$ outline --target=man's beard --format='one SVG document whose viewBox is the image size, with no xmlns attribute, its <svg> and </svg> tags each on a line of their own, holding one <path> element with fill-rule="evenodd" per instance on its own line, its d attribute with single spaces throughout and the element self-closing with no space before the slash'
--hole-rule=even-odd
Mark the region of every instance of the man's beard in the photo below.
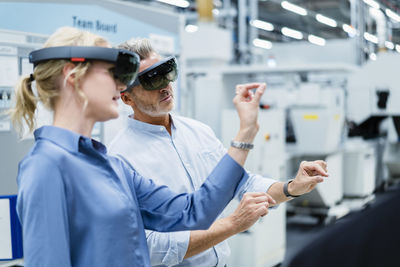
<svg viewBox="0 0 400 267">
<path fill-rule="evenodd" d="M 173 109 L 174 105 L 172 103 L 171 108 L 167 108 L 164 110 L 160 110 L 160 106 L 159 106 L 156 104 L 144 104 L 142 101 L 138 100 L 140 101 L 136 101 L 136 105 L 139 110 L 143 113 L 148 115 L 152 117 L 159 117 L 167 115 Z"/>
</svg>

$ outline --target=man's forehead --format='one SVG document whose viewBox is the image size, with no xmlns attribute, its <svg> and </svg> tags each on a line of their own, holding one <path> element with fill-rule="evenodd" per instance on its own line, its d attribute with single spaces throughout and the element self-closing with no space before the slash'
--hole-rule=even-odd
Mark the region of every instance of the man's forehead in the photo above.
<svg viewBox="0 0 400 267">
<path fill-rule="evenodd" d="M 140 72 L 146 69 L 155 64 L 161 60 L 162 60 L 162 58 L 159 54 L 153 53 L 150 56 L 145 59 L 141 60 L 140 63 L 139 72 Z"/>
</svg>

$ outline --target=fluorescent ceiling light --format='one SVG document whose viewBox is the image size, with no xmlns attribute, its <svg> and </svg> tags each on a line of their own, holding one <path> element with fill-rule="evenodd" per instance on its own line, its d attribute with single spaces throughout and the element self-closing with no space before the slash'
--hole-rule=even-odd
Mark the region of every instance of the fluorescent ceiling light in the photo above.
<svg viewBox="0 0 400 267">
<path fill-rule="evenodd" d="M 185 31 L 189 33 L 193 33 L 198 31 L 198 26 L 196 25 L 189 24 L 185 26 Z"/>
<path fill-rule="evenodd" d="M 400 22 L 400 16 L 391 10 L 390 9 L 386 9 L 385 12 L 387 16 L 398 22 Z"/>
<path fill-rule="evenodd" d="M 364 33 L 364 38 L 367 40 L 376 44 L 378 44 L 378 40 L 377 36 L 371 34 L 367 32 Z"/>
<path fill-rule="evenodd" d="M 253 40 L 253 44 L 254 46 L 266 49 L 271 49 L 272 47 L 272 43 L 269 41 L 256 38 L 256 39 Z"/>
<path fill-rule="evenodd" d="M 323 38 L 313 35 L 309 35 L 308 37 L 308 41 L 312 43 L 317 45 L 324 46 L 326 44 L 326 40 Z"/>
<path fill-rule="evenodd" d="M 389 41 L 385 41 L 385 44 L 386 48 L 393 50 L 394 48 L 394 44 L 393 43 Z"/>
<path fill-rule="evenodd" d="M 343 27 L 343 30 L 349 34 L 349 36 L 353 37 L 354 36 L 357 34 L 357 30 L 352 26 L 347 24 L 343 24 L 342 29 Z"/>
<path fill-rule="evenodd" d="M 304 16 L 308 15 L 307 14 L 307 10 L 301 7 L 286 1 L 282 1 L 281 4 L 281 6 L 285 9 L 298 14 Z"/>
<path fill-rule="evenodd" d="M 303 39 L 303 34 L 299 31 L 294 30 L 286 27 L 283 27 L 281 30 L 282 34 L 283 34 L 289 37 L 297 39 Z"/>
<path fill-rule="evenodd" d="M 321 23 L 325 24 L 332 27 L 336 27 L 337 26 L 337 22 L 336 21 L 332 19 L 327 17 L 320 14 L 317 14 L 316 16 L 316 20 Z"/>
<path fill-rule="evenodd" d="M 400 45 L 397 44 L 395 47 L 397 52 L 399 52 L 400 54 Z"/>
<path fill-rule="evenodd" d="M 272 31 L 274 30 L 274 26 L 270 23 L 264 21 L 258 20 L 251 20 L 250 22 L 250 26 L 251 25 L 254 27 L 268 31 Z"/>
<path fill-rule="evenodd" d="M 157 0 L 157 1 L 168 4 L 173 5 L 180 7 L 185 8 L 189 7 L 190 3 L 188 1 L 184 0 Z"/>
<path fill-rule="evenodd" d="M 373 8 L 378 9 L 380 9 L 380 7 L 379 3 L 375 2 L 377 1 L 371 0 L 363 0 L 363 2 L 367 4 Z"/>
</svg>

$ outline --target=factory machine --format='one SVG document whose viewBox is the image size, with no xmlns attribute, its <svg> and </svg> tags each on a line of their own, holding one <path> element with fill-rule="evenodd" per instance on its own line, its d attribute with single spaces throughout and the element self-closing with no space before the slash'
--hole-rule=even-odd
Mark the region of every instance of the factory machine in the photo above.
<svg viewBox="0 0 400 267">
<path fill-rule="evenodd" d="M 343 154 L 341 146 L 344 118 L 344 94 L 343 89 L 337 88 L 330 88 L 322 89 L 318 84 L 312 83 L 304 83 L 299 86 L 297 101 L 289 107 L 289 117 L 292 123 L 295 142 L 286 146 L 291 156 L 291 160 L 295 163 L 293 170 L 296 170 L 301 161 L 306 160 L 314 160 L 321 159 L 326 161 L 328 165 L 330 177 L 316 187 L 313 191 L 290 202 L 288 209 L 294 212 L 320 216 L 320 218 L 338 218 L 348 213 L 348 209 L 344 206 L 340 204 L 343 197 Z"/>
<path fill-rule="evenodd" d="M 343 216 L 349 212 L 349 208 L 342 203 L 343 197 L 343 178 L 344 174 L 343 165 L 343 137 L 345 114 L 344 108 L 345 104 L 344 90 L 341 86 L 321 82 L 304 80 L 297 84 L 295 90 L 280 89 L 267 91 L 263 99 L 268 106 L 278 105 L 285 109 L 287 114 L 286 119 L 287 131 L 286 142 L 286 150 L 288 157 L 286 164 L 287 170 L 287 177 L 294 177 L 301 162 L 305 160 L 310 161 L 320 159 L 325 160 L 328 165 L 329 176 L 311 192 L 289 202 L 287 208 L 289 214 L 302 214 L 315 216 L 325 223 Z M 331 79 L 328 74 L 324 79 Z"/>
<path fill-rule="evenodd" d="M 362 209 L 374 199 L 375 180 L 377 176 L 377 170 L 378 154 L 376 142 L 370 142 L 358 137 L 348 137 L 348 131 L 350 126 L 347 118 L 348 100 L 346 96 L 348 83 L 360 70 L 356 68 L 349 68 L 340 75 L 329 72 L 317 74 L 309 72 L 294 86 L 286 84 L 278 89 L 267 90 L 262 99 L 265 106 L 278 106 L 286 110 L 287 141 L 286 148 L 288 159 L 286 163 L 287 177 L 294 177 L 301 161 L 321 159 L 327 161 L 329 176 L 310 193 L 288 202 L 287 209 L 289 214 L 303 214 L 315 216 L 323 223 L 329 223 L 345 215 L 351 211 Z M 389 151 L 385 150 L 388 162 L 394 158 Z M 358 98 L 354 106 L 359 107 L 361 102 Z M 397 165 L 392 166 L 393 173 Z M 393 152 L 395 146 L 391 146 Z"/>
<path fill-rule="evenodd" d="M 376 61 L 370 61 L 364 66 L 349 77 L 348 87 L 347 110 L 347 116 L 351 124 L 348 135 L 360 139 L 374 149 L 377 158 L 376 169 L 376 180 L 374 188 L 384 188 L 387 184 L 398 182 L 400 175 L 400 103 L 400 78 L 397 71 L 400 55 L 396 53 L 379 53 Z"/>
</svg>

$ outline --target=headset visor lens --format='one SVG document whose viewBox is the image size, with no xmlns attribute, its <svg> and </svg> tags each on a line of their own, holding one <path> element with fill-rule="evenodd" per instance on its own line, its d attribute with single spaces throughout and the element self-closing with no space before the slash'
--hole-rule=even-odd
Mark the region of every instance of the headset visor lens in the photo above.
<svg viewBox="0 0 400 267">
<path fill-rule="evenodd" d="M 137 76 L 138 71 L 139 61 L 138 57 L 134 55 L 121 52 L 120 52 L 117 59 L 115 63 L 115 67 L 110 70 L 114 73 L 113 74 L 115 79 L 117 79 L 122 83 L 128 87 L 131 86 L 134 82 Z"/>
<path fill-rule="evenodd" d="M 170 57 L 154 65 L 140 73 L 139 74 L 138 79 L 140 83 L 145 90 L 159 90 L 168 86 L 169 83 L 175 81 L 178 75 L 178 71 L 175 57 Z"/>
</svg>

